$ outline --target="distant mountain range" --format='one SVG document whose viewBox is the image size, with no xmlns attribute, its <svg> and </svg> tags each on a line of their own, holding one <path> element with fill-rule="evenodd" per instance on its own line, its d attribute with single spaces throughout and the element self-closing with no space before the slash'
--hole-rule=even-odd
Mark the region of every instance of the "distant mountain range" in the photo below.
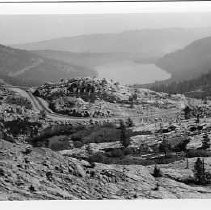
<svg viewBox="0 0 211 210">
<path fill-rule="evenodd" d="M 96 75 L 95 71 L 89 68 L 85 68 L 85 67 L 72 64 L 69 62 L 65 62 L 47 58 L 25 50 L 14 49 L 0 44 L 0 78 L 9 83 L 19 85 L 29 85 L 27 86 L 39 85 L 47 81 L 55 81 L 61 78 L 72 78 L 72 77 Z"/>
<path fill-rule="evenodd" d="M 203 38 L 195 41 L 190 44 L 183 49 L 166 55 L 160 59 L 156 62 L 156 65 L 172 74 L 172 80 L 177 81 L 194 79 L 201 75 L 201 74 L 206 73 L 211 69 L 211 36 L 209 37 Z"/>
<path fill-rule="evenodd" d="M 134 31 L 127 31 L 120 33 L 82 35 L 73 37 L 67 37 L 31 43 L 16 45 L 11 46 L 13 47 L 28 50 L 44 50 L 65 51 L 69 51 L 79 53 L 113 53 L 117 54 L 126 53 L 133 54 L 142 58 L 156 57 L 160 57 L 168 53 L 184 47 L 193 41 L 207 36 L 211 35 L 211 28 L 169 28 L 165 29 L 146 29 Z"/>
<path fill-rule="evenodd" d="M 86 52 L 78 53 L 66 51 L 45 50 L 44 50 L 39 50 L 35 51 L 30 51 L 40 56 L 45 57 L 49 59 L 52 59 L 60 61 L 74 65 L 79 65 L 87 68 L 88 67 L 93 69 L 97 66 L 100 66 L 105 64 L 119 62 L 127 60 L 131 60 L 135 62 L 146 63 L 153 63 L 158 59 L 155 57 L 140 57 L 139 55 L 131 53 L 88 53 Z"/>
<path fill-rule="evenodd" d="M 0 79 L 12 84 L 37 86 L 47 81 L 55 81 L 61 78 L 67 78 L 89 76 L 97 76 L 96 66 L 100 66 L 105 64 L 119 62 L 127 60 L 140 63 L 156 63 L 156 65 L 172 74 L 172 79 L 177 81 L 195 78 L 208 70 L 211 63 L 211 38 L 203 38 L 211 35 L 211 28 L 171 28 L 169 29 L 147 29 L 135 31 L 128 31 L 116 34 L 100 34 L 84 35 L 73 37 L 69 37 L 19 45 L 13 45 L 13 47 L 7 47 L 0 44 Z"/>
</svg>

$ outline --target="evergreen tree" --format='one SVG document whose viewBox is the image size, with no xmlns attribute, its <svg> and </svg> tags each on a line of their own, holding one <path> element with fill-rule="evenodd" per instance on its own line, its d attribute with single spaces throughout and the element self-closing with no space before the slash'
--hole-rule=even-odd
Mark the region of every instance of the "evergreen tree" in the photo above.
<svg viewBox="0 0 211 210">
<path fill-rule="evenodd" d="M 196 118 L 196 123 L 199 123 L 200 121 L 200 117 L 199 113 L 197 113 Z"/>
<path fill-rule="evenodd" d="M 131 109 L 132 108 L 134 107 L 134 100 L 133 96 L 129 96 L 129 101 Z"/>
<path fill-rule="evenodd" d="M 92 168 L 96 167 L 95 166 L 95 163 L 93 157 L 94 154 L 92 149 L 89 143 L 86 148 L 88 155 L 88 159 L 87 160 Z"/>
<path fill-rule="evenodd" d="M 130 142 L 128 137 L 127 136 L 127 132 L 125 124 L 123 120 L 121 120 L 120 123 L 120 141 L 125 148 L 129 146 Z"/>
<path fill-rule="evenodd" d="M 203 137 L 202 142 L 202 149 L 206 149 L 210 148 L 210 139 L 208 135 L 206 133 Z"/>
<path fill-rule="evenodd" d="M 166 158 L 168 152 L 171 150 L 171 146 L 170 145 L 167 141 L 166 139 L 162 139 L 164 140 L 160 143 L 159 147 L 159 151 L 164 153 L 165 155 Z"/>
<path fill-rule="evenodd" d="M 204 161 L 203 161 L 199 158 L 198 157 L 194 165 L 194 171 L 195 181 L 199 184 L 206 184 L 205 170 L 204 165 Z"/>
<path fill-rule="evenodd" d="M 187 105 L 184 110 L 182 111 L 184 111 L 184 115 L 185 119 L 190 119 L 190 114 L 191 110 Z"/>
<path fill-rule="evenodd" d="M 39 115 L 41 119 L 45 119 L 46 117 L 46 112 L 43 110 L 41 110 L 39 114 Z"/>
<path fill-rule="evenodd" d="M 162 175 L 160 169 L 156 166 L 158 165 L 155 165 L 154 170 L 152 175 L 155 177 L 161 177 Z"/>
</svg>

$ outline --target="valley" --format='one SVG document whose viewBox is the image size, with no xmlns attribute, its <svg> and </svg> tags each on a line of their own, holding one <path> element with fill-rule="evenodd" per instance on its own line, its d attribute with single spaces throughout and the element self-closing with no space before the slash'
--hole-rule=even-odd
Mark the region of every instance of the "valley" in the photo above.
<svg viewBox="0 0 211 210">
<path fill-rule="evenodd" d="M 210 84 L 211 27 L 190 27 L 171 24 L 162 28 L 159 23 L 160 19 L 148 20 L 150 24 L 157 24 L 156 28 L 131 27 L 126 26 L 126 20 L 115 27 L 125 28 L 118 32 L 101 32 L 100 27 L 104 24 L 98 24 L 99 33 L 85 33 L 95 25 L 85 24 L 86 20 L 80 26 L 81 16 L 73 16 L 80 19 L 69 26 L 70 20 L 60 28 L 65 17 L 60 16 L 60 24 L 57 20 L 48 22 L 48 17 L 28 17 L 30 20 L 44 18 L 39 24 L 34 24 L 32 30 L 22 31 L 25 26 L 17 27 L 17 37 L 10 33 L 4 34 L 0 39 L 7 41 L 6 35 L 10 35 L 9 40 L 23 40 L 27 33 L 31 34 L 30 40 L 43 40 L 28 43 L 0 45 L 0 201 L 31 200 L 62 200 L 153 199 L 191 199 L 211 198 L 211 88 Z M 54 37 L 60 29 L 61 33 L 59 38 L 44 39 L 44 37 Z M 55 34 L 48 35 L 50 28 Z M 71 35 L 84 31 L 81 35 Z M 27 20 L 23 19 L 23 23 L 27 25 Z M 51 28 L 51 23 L 57 29 Z M 66 30 L 67 36 L 62 36 Z M 128 25 L 140 23 L 132 22 Z M 21 20 L 23 16 L 16 19 Z"/>
<path fill-rule="evenodd" d="M 211 186 L 198 184 L 195 180 L 194 164 L 198 156 L 204 159 L 206 171 L 210 171 L 210 149 L 202 147 L 203 139 L 206 133 L 210 139 L 211 133 L 211 101 L 203 105 L 200 100 L 188 99 L 181 95 L 170 95 L 142 89 L 135 90 L 131 87 L 116 83 L 104 79 L 78 78 L 76 79 L 64 80 L 54 83 L 46 83 L 37 88 L 33 89 L 11 86 L 1 86 L 1 135 L 0 145 L 1 149 L 0 170 L 1 187 L 0 196 L 1 200 L 62 199 L 130 199 L 163 198 L 211 198 Z M 79 113 L 87 111 L 91 116 L 84 117 L 78 114 L 74 115 L 70 109 L 74 109 L 73 104 L 60 104 L 65 109 L 70 108 L 68 113 L 60 113 L 58 104 L 56 110 L 51 110 L 49 103 L 57 103 L 58 94 L 65 99 L 66 95 L 70 99 L 75 97 L 85 101 L 90 99 L 89 106 L 98 107 L 98 114 L 91 115 L 90 109 L 85 106 Z M 191 106 L 193 110 L 188 119 L 183 110 L 184 106 Z M 94 98 L 90 91 L 94 87 L 95 97 L 103 96 L 103 98 Z M 136 95 L 132 104 L 130 98 L 136 90 Z M 160 170 L 159 175 L 154 174 L 155 166 Z M 99 108 L 99 99 L 103 107 L 103 115 Z M 195 116 L 200 111 L 199 123 Z M 18 123 L 18 129 L 13 128 L 13 123 Z M 160 147 L 165 143 L 169 147 Z M 109 111 L 109 116 L 104 115 Z M 125 139 L 121 136 L 125 133 Z"/>
</svg>

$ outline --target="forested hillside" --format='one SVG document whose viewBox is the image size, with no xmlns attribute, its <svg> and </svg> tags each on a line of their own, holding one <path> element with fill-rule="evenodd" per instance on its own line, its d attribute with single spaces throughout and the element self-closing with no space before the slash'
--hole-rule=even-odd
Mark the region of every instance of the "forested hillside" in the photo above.
<svg viewBox="0 0 211 210">
<path fill-rule="evenodd" d="M 189 45 L 183 49 L 166 55 L 162 58 L 157 61 L 156 65 L 172 74 L 172 80 L 175 81 L 189 80 L 194 79 L 201 75 L 201 74 L 206 73 L 211 69 L 211 37 L 207 37 L 193 42 Z"/>
<path fill-rule="evenodd" d="M 159 82 L 152 84 L 149 86 L 152 90 L 160 92 L 164 92 L 172 94 L 177 93 L 181 93 L 191 97 L 203 98 L 208 96 L 211 97 L 211 69 L 209 72 L 195 79 L 189 80 L 185 80 L 181 82 L 175 82 L 177 81 L 171 82 Z"/>
</svg>

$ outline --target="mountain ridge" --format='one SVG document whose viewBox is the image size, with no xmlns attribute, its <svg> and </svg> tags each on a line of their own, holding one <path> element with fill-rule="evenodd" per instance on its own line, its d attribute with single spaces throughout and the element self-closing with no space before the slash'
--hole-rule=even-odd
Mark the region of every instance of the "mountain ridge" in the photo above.
<svg viewBox="0 0 211 210">
<path fill-rule="evenodd" d="M 192 28 L 188 29 L 178 28 L 167 28 L 163 29 L 145 29 L 133 31 L 126 31 L 119 33 L 92 34 L 67 37 L 52 39 L 45 41 L 35 42 L 17 45 L 12 45 L 13 47 L 25 49 L 30 50 L 56 50 L 78 52 L 94 52 L 98 53 L 103 52 L 111 53 L 113 52 L 118 53 L 123 52 L 134 53 L 138 53 L 142 54 L 146 56 L 162 56 L 167 53 L 181 48 L 185 46 L 194 40 L 207 36 L 207 34 L 211 34 L 211 28 Z"/>
<path fill-rule="evenodd" d="M 4 45 L 0 45 L 0 76 L 2 80 L 9 83 L 17 85 L 27 85 L 31 86 L 35 85 L 39 85 L 46 81 L 51 80 L 55 81 L 63 77 L 71 78 L 72 77 L 81 76 L 96 75 L 95 71 L 89 68 L 86 68 L 82 66 L 64 62 L 65 61 L 60 61 L 44 57 L 25 50 L 15 49 Z"/>
<path fill-rule="evenodd" d="M 210 70 L 211 62 L 210 60 L 211 56 L 211 36 L 210 36 L 195 41 L 188 45 L 183 49 L 167 54 L 163 57 L 159 59 L 156 63 L 157 66 L 167 71 L 172 74 L 172 79 L 170 80 L 177 81 L 188 80 L 196 78 L 202 74 L 206 73 Z"/>
</svg>

